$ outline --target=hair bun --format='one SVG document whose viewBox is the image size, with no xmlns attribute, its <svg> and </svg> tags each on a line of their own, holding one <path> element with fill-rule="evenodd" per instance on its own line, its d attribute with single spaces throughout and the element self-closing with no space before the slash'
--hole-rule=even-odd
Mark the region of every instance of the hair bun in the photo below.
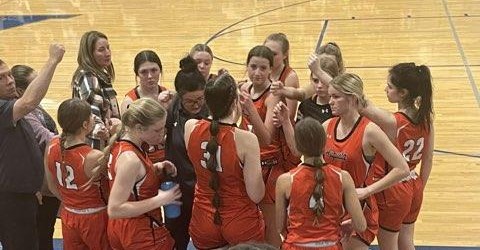
<svg viewBox="0 0 480 250">
<path fill-rule="evenodd" d="M 196 70 L 197 68 L 197 64 L 195 60 L 190 56 L 186 56 L 180 60 L 180 67 L 182 71 L 187 72 L 192 72 Z"/>
</svg>

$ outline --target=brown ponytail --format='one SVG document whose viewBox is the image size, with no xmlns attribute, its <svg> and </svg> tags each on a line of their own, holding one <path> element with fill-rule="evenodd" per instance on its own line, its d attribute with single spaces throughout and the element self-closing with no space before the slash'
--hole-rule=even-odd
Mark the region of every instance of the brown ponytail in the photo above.
<svg viewBox="0 0 480 250">
<path fill-rule="evenodd" d="M 212 115 L 212 121 L 210 125 L 210 131 L 211 137 L 207 144 L 206 149 L 210 156 L 207 162 L 207 169 L 212 173 L 209 185 L 214 191 L 214 195 L 212 199 L 212 204 L 215 209 L 214 222 L 217 226 L 221 224 L 221 218 L 219 210 L 221 203 L 219 191 L 220 183 L 220 178 L 217 169 L 219 162 L 217 162 L 217 154 L 218 146 L 217 135 L 219 131 L 219 125 L 218 120 L 226 117 L 232 113 L 232 106 L 237 98 L 237 88 L 235 80 L 227 73 L 218 76 L 214 81 L 209 81 L 206 86 L 205 95 L 206 103 Z"/>
<path fill-rule="evenodd" d="M 400 63 L 393 66 L 389 71 L 390 76 L 390 81 L 395 87 L 408 90 L 408 95 L 404 100 L 407 105 L 415 106 L 416 101 L 418 100 L 418 110 L 415 115 L 414 119 L 417 123 L 421 124 L 429 129 L 433 119 L 433 109 L 432 94 L 433 92 L 431 74 L 429 68 L 424 65 L 417 66 L 415 63 Z"/>
<path fill-rule="evenodd" d="M 315 222 L 317 222 L 319 216 L 323 214 L 325 207 L 323 187 L 325 177 L 323 169 L 324 164 L 322 161 L 322 155 L 326 140 L 326 134 L 322 125 L 320 122 L 310 117 L 306 117 L 296 124 L 294 132 L 296 149 L 303 154 L 305 158 L 313 158 L 313 164 L 316 170 L 315 173 L 315 178 L 316 184 L 312 192 L 312 197 L 315 201 L 314 205 L 311 209 L 315 215 Z"/>
<path fill-rule="evenodd" d="M 323 190 L 324 186 L 323 185 L 325 177 L 322 168 L 324 164 L 323 163 L 321 159 L 322 158 L 318 156 L 314 158 L 314 165 L 316 169 L 315 176 L 316 185 L 313 191 L 312 196 L 313 197 L 315 201 L 315 205 L 311 208 L 314 213 L 316 217 L 314 218 L 317 218 L 324 213 L 325 205 L 323 195 Z"/>
<path fill-rule="evenodd" d="M 60 136 L 60 143 L 61 159 L 60 165 L 62 168 L 65 163 L 64 162 L 65 149 L 65 145 L 67 137 L 67 136 L 65 132 L 62 132 Z"/>
</svg>

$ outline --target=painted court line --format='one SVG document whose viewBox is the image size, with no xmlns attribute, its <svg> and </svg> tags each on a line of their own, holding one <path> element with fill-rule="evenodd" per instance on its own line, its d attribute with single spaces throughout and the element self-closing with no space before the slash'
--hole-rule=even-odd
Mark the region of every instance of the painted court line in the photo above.
<svg viewBox="0 0 480 250">
<path fill-rule="evenodd" d="M 471 70 L 469 66 L 468 67 L 469 63 L 465 55 L 464 50 L 459 38 L 451 16 L 447 4 L 445 0 L 441 0 L 444 7 L 446 15 L 447 15 L 448 19 L 457 47 L 462 58 L 469 81 L 473 92 L 476 98 L 478 106 L 480 107 L 480 94 L 476 84 Z"/>
</svg>

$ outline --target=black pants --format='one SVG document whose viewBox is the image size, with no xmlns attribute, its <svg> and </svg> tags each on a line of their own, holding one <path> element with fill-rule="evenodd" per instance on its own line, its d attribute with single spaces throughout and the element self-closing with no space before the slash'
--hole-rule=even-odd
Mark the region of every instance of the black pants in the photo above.
<svg viewBox="0 0 480 250">
<path fill-rule="evenodd" d="M 193 201 L 194 195 L 194 186 L 188 185 L 181 185 L 182 199 L 181 214 L 178 218 L 172 219 L 165 219 L 167 229 L 169 230 L 171 234 L 175 241 L 175 246 L 177 250 L 186 250 L 189 242 L 190 236 L 188 230 L 192 214 Z"/>
<path fill-rule="evenodd" d="M 33 194 L 28 194 L 4 192 L 0 192 L 0 242 L 2 242 L 3 248 L 5 250 L 38 250 L 37 222 L 36 217 L 37 216 L 38 202 L 36 196 Z"/>
<path fill-rule="evenodd" d="M 56 220 L 59 206 L 60 202 L 57 198 L 48 196 L 42 196 L 43 205 L 39 205 L 38 209 L 37 220 L 37 226 L 39 241 L 39 250 L 53 250 L 53 239 L 52 241 L 54 231 L 54 227 Z"/>
</svg>

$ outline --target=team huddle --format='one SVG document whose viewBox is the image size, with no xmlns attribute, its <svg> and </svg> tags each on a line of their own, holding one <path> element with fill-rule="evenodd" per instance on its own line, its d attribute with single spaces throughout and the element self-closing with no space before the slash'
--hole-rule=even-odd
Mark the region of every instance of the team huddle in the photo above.
<svg viewBox="0 0 480 250">
<path fill-rule="evenodd" d="M 300 88 L 298 75 L 289 65 L 289 41 L 283 33 L 270 34 L 262 45 L 255 46 L 249 51 L 246 61 L 247 80 L 235 80 L 225 68 L 211 74 L 213 52 L 206 44 L 196 44 L 182 60 L 174 82 L 174 91 L 161 86 L 162 62 L 153 50 L 140 51 L 133 60 L 136 83 L 119 105 L 114 85 L 115 75 L 107 36 L 96 30 L 82 35 L 77 61 L 79 65 L 72 78 L 72 98 L 61 102 L 56 117 L 62 132 L 58 135 L 54 121 L 40 105 L 65 50 L 61 44 L 50 45 L 50 58 L 38 74 L 28 66 L 18 65 L 10 69 L 0 60 L 0 221 L 0 241 L 5 249 L 51 249 L 53 229 L 58 208 L 61 221 L 65 249 L 186 249 L 190 241 L 196 249 L 366 249 L 376 238 L 381 249 L 414 249 L 414 226 L 422 204 L 423 192 L 432 167 L 434 133 L 431 76 L 427 66 L 400 62 L 388 71 L 385 91 L 389 102 L 397 104 L 398 110 L 393 113 L 377 107 L 366 98 L 361 77 L 346 71 L 339 45 L 331 42 L 322 46 L 309 57 L 310 84 Z M 167 205 L 180 206 L 180 216 L 165 216 L 161 208 Z M 160 188 L 166 180 L 176 183 L 171 189 Z"/>
</svg>

